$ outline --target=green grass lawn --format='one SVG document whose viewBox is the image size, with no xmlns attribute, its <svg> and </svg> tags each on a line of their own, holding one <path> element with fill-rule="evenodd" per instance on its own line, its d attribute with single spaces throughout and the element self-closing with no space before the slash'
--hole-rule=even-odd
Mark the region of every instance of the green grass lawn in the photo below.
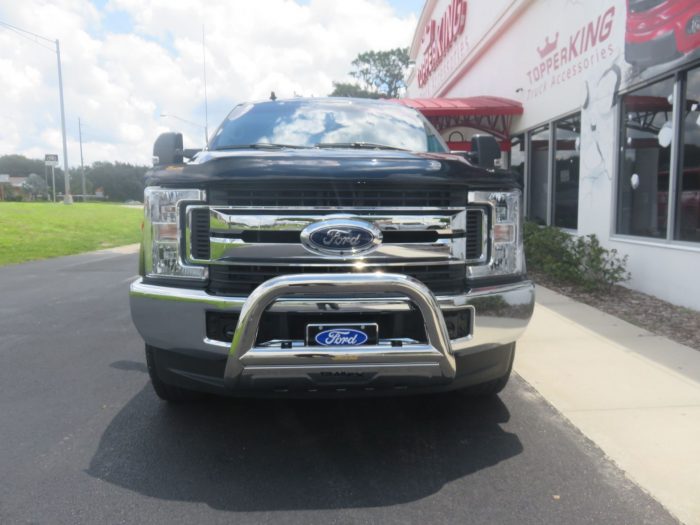
<svg viewBox="0 0 700 525">
<path fill-rule="evenodd" d="M 44 203 L 0 202 L 0 265 L 19 263 L 32 260 L 49 258 L 139 242 L 141 233 L 140 229 L 143 213 L 142 208 L 132 208 L 117 204 L 95 203 L 78 203 L 71 205 Z"/>
</svg>

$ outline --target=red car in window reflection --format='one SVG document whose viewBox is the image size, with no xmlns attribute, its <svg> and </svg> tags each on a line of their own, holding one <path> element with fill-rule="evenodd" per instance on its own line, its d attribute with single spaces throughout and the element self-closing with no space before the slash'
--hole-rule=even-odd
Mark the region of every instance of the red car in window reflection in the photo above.
<svg viewBox="0 0 700 525">
<path fill-rule="evenodd" d="M 627 0 L 627 14 L 625 44 L 625 60 L 631 64 L 646 67 L 670 61 L 694 50 L 700 46 L 700 0 Z"/>
</svg>

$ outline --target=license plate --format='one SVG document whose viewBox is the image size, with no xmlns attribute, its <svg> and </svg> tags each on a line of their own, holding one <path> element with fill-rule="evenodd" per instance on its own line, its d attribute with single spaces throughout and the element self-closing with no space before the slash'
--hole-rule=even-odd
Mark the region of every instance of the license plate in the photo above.
<svg viewBox="0 0 700 525">
<path fill-rule="evenodd" d="M 376 345 L 378 341 L 378 325 L 375 323 L 367 324 L 308 324 L 306 330 L 306 342 L 307 346 L 351 346 Z"/>
</svg>

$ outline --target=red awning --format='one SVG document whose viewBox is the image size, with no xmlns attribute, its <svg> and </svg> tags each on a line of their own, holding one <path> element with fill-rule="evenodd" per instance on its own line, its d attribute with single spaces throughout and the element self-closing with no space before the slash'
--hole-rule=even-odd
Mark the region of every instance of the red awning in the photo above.
<svg viewBox="0 0 700 525">
<path fill-rule="evenodd" d="M 509 140 L 509 130 L 512 116 L 523 114 L 523 108 L 520 102 L 500 97 L 486 96 L 455 98 L 411 98 L 391 99 L 390 101 L 411 107 L 419 111 L 428 118 L 439 131 L 443 131 L 457 127 L 468 127 L 476 129 L 492 134 L 502 140 Z"/>
<path fill-rule="evenodd" d="M 448 116 L 466 116 L 485 115 L 489 116 L 506 115 L 519 115 L 523 113 L 523 108 L 520 102 L 505 98 L 488 96 L 479 96 L 477 97 L 455 98 L 413 98 L 391 99 L 391 101 L 403 104 L 418 110 L 427 117 Z"/>
</svg>

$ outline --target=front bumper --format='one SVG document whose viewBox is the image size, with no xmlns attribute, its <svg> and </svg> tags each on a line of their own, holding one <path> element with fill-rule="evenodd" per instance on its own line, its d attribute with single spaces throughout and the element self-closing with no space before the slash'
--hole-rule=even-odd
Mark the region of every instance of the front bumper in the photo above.
<svg viewBox="0 0 700 525">
<path fill-rule="evenodd" d="M 372 385 L 387 382 L 425 386 L 451 383 L 460 373 L 458 363 L 469 356 L 483 356 L 515 341 L 527 326 L 534 307 L 534 285 L 526 280 L 507 285 L 477 288 L 464 295 L 435 297 L 420 281 L 399 274 L 366 273 L 329 275 L 300 274 L 274 278 L 262 284 L 249 297 L 218 297 L 202 291 L 145 284 L 140 278 L 133 282 L 129 293 L 133 322 L 146 343 L 176 358 L 168 361 L 168 375 L 199 385 L 207 385 L 215 390 L 284 389 L 291 385 L 309 388 L 317 386 Z M 256 346 L 256 336 L 260 319 L 264 312 L 320 312 L 331 304 L 334 312 L 353 313 L 400 312 L 418 308 L 423 318 L 427 337 L 427 343 L 410 342 L 397 348 L 388 340 L 373 346 L 351 347 L 308 347 L 297 341 L 291 348 Z M 205 318 L 208 311 L 239 313 L 239 320 L 232 343 L 207 339 Z M 466 337 L 450 340 L 443 316 L 445 310 L 471 309 L 472 313 L 471 333 Z M 190 366 L 193 360 L 221 364 L 219 368 Z"/>
</svg>

